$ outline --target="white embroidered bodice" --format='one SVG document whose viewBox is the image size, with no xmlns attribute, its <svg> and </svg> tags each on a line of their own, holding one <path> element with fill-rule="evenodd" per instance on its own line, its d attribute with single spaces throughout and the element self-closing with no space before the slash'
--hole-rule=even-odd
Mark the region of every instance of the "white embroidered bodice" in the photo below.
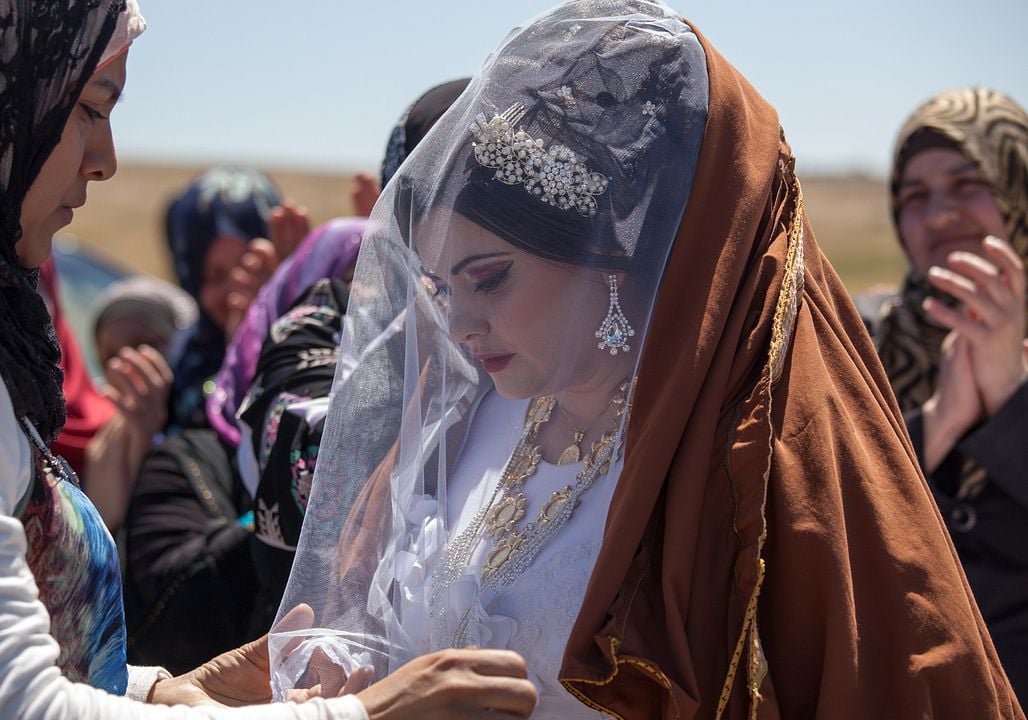
<svg viewBox="0 0 1028 720">
<path fill-rule="evenodd" d="M 481 646 L 512 649 L 524 657 L 539 694 L 539 703 L 531 718 L 538 720 L 560 720 L 607 717 L 583 705 L 562 687 L 557 679 L 567 641 L 578 614 L 602 540 L 605 520 L 621 466 L 620 460 L 586 492 L 567 525 L 542 549 L 534 561 L 514 583 L 496 593 L 488 592 L 482 597 L 479 621 L 491 628 L 477 637 Z M 507 401 L 493 392 L 482 400 L 460 459 L 448 486 L 447 511 L 450 539 L 457 537 L 491 497 L 507 460 L 521 435 L 528 401 Z M 559 466 L 541 462 L 535 474 L 528 478 L 523 488 L 527 500 L 525 521 L 532 520 L 553 492 L 575 483 L 581 464 Z M 477 585 L 479 568 L 492 543 L 488 541 L 479 543 L 469 564 L 468 579 Z"/>
</svg>

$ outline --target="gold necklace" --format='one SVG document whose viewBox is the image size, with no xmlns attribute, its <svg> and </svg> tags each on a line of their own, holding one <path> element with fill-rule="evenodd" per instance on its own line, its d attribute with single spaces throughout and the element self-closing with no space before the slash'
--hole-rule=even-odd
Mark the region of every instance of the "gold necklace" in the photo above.
<svg viewBox="0 0 1028 720">
<path fill-rule="evenodd" d="M 533 399 L 530 403 L 526 413 L 526 425 L 522 438 L 518 444 L 499 482 L 499 488 L 504 492 L 500 502 L 491 509 L 486 516 L 484 535 L 488 538 L 496 537 L 502 533 L 512 531 L 519 520 L 524 516 L 526 499 L 524 493 L 519 490 L 527 479 L 535 473 L 541 458 L 541 451 L 536 441 L 540 427 L 550 420 L 555 401 L 552 395 Z"/>
<path fill-rule="evenodd" d="M 618 396 L 615 394 L 587 426 L 580 431 L 572 421 L 563 406 L 558 403 L 557 406 L 573 432 L 573 438 L 571 444 L 561 452 L 556 464 L 561 465 L 574 464 L 580 462 L 582 457 L 581 450 L 581 444 L 585 435 L 589 430 L 614 402 Z"/>
<path fill-rule="evenodd" d="M 483 536 L 494 540 L 493 549 L 487 553 L 483 566 L 483 577 L 492 576 L 522 551 L 529 536 L 535 534 L 535 529 L 549 524 L 569 501 L 589 487 L 574 488 L 570 485 L 561 490 L 553 492 L 549 500 L 540 507 L 536 521 L 523 531 L 517 525 L 525 516 L 526 497 L 521 488 L 529 477 L 535 473 L 541 458 L 541 451 L 535 441 L 541 426 L 550 420 L 556 400 L 552 395 L 531 400 L 526 416 L 526 429 L 497 487 L 502 496 L 485 514 Z M 615 408 L 613 427 L 594 443 L 585 458 L 583 468 L 576 478 L 576 487 L 587 481 L 589 486 L 597 475 L 605 474 L 610 464 L 610 449 L 618 440 L 618 430 L 622 417 L 628 411 L 627 396 L 631 382 L 625 380 L 605 408 L 613 404 Z M 601 455 L 608 458 L 600 467 L 593 469 Z"/>
</svg>

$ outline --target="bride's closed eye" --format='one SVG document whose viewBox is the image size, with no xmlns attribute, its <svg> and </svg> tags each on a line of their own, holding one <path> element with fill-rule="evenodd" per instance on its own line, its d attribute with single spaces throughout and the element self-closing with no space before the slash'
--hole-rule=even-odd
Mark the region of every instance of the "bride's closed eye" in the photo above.
<svg viewBox="0 0 1028 720">
<path fill-rule="evenodd" d="M 471 268 L 466 271 L 469 278 L 473 283 L 475 293 L 490 294 L 500 291 L 510 274 L 511 269 L 514 263 L 511 259 Z"/>
</svg>

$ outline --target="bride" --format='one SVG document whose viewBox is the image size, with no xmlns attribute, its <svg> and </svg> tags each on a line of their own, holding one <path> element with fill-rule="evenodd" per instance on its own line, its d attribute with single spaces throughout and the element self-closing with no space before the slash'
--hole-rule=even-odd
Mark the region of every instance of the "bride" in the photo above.
<svg viewBox="0 0 1028 720">
<path fill-rule="evenodd" d="M 331 404 L 308 510 L 283 608 L 305 601 L 315 608 L 317 628 L 272 636 L 273 685 L 280 696 L 297 686 L 337 687 L 334 671 L 370 666 L 376 678 L 438 648 L 474 646 L 515 650 L 523 656 L 540 698 L 533 718 L 748 716 L 759 711 L 788 716 L 882 716 L 943 706 L 1012 715 L 1016 706 L 913 458 L 885 378 L 844 291 L 814 242 L 776 114 L 688 23 L 662 4 L 643 0 L 579 0 L 563 4 L 510 35 L 389 183 L 372 214 L 354 279 Z"/>
</svg>

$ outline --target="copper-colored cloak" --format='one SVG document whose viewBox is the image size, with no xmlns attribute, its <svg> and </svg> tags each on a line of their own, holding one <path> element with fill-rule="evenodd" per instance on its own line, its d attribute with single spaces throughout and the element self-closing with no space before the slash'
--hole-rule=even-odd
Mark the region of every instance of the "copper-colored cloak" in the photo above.
<svg viewBox="0 0 1028 720">
<path fill-rule="evenodd" d="M 1023 718 L 920 470 L 887 379 L 846 291 L 814 241 L 775 111 L 701 35 L 710 77 L 709 114 L 697 174 L 661 288 L 643 356 L 622 472 L 608 517 L 602 548 L 566 652 L 560 679 L 582 701 L 622 718 Z"/>
</svg>

